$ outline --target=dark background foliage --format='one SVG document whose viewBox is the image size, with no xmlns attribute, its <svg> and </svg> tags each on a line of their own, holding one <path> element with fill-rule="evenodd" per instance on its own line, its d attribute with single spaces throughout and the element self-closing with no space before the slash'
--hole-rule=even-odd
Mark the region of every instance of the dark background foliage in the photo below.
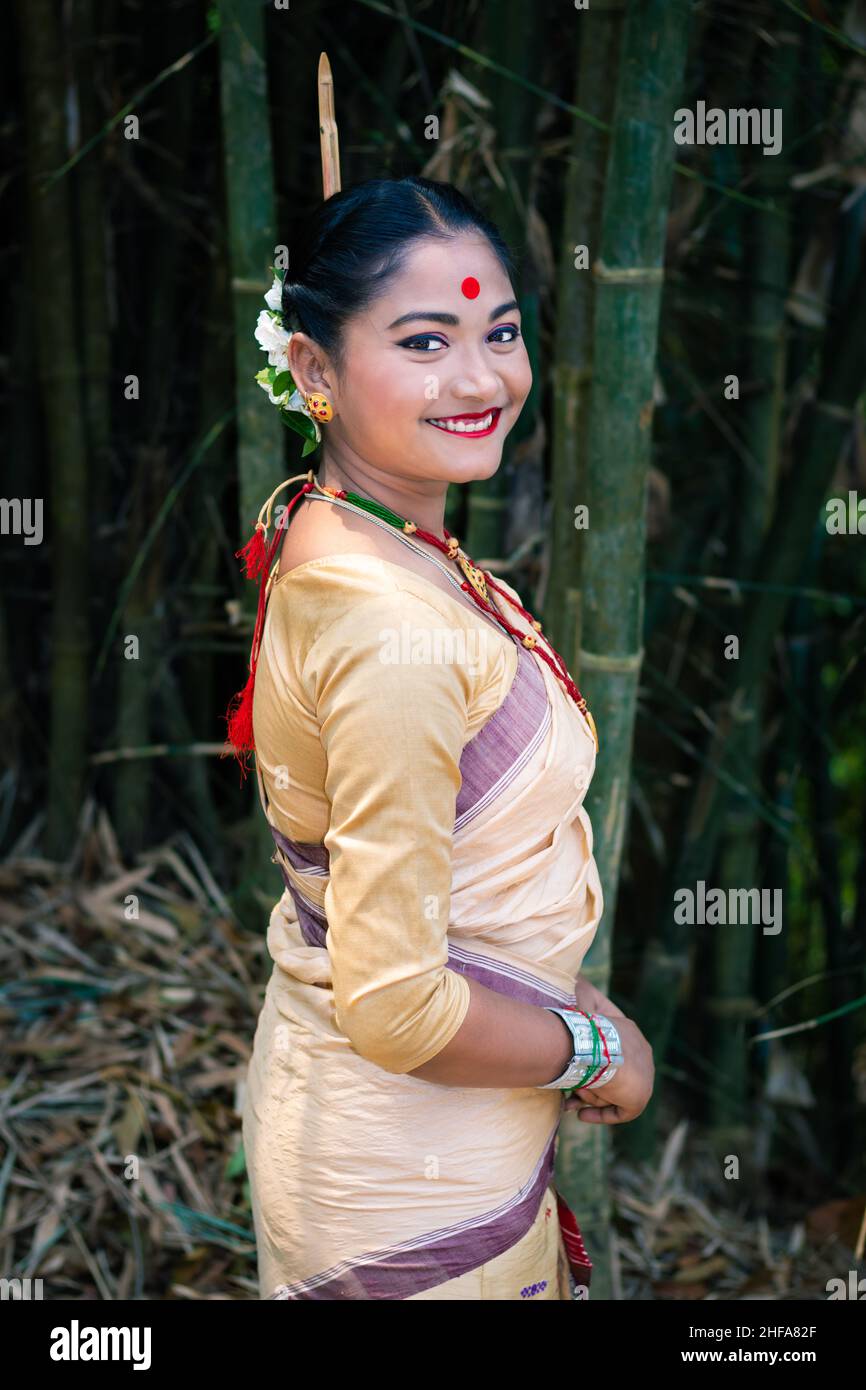
<svg viewBox="0 0 866 1390">
<path fill-rule="evenodd" d="M 863 838 L 865 521 L 844 535 L 828 527 L 828 498 L 866 497 L 866 6 L 836 0 L 601 4 L 580 12 L 556 0 L 421 3 L 91 0 L 24 0 L 4 10 L 2 156 L 4 499 L 45 499 L 43 543 L 26 546 L 10 524 L 0 539 L 0 696 L 5 734 L 0 792 L 5 982 L 0 1000 L 18 1098 L 3 1135 L 16 1160 L 1 1184 L 10 1269 L 49 1275 L 85 1297 L 255 1288 L 236 1098 L 266 975 L 266 912 L 280 890 L 253 790 L 224 759 L 222 711 L 245 676 L 255 599 L 234 558 L 268 492 L 301 467 L 300 447 L 251 378 L 264 361 L 252 335 L 277 245 L 291 246 L 322 197 L 316 90 L 318 54 L 326 49 L 334 72 L 343 182 L 412 172 L 455 182 L 496 220 L 520 260 L 519 295 L 536 384 L 494 481 L 448 497 L 448 521 L 473 557 L 514 582 L 562 652 L 598 719 L 602 757 L 588 801 L 608 908 L 586 972 L 638 1021 L 656 1049 L 657 1092 L 644 1117 L 616 1134 L 568 1132 L 561 1173 L 615 1291 L 648 1297 L 791 1290 L 822 1298 L 825 1279 L 853 1263 L 864 1204 L 866 857 Z M 769 158 L 751 145 L 675 146 L 672 109 L 697 104 L 782 110 L 783 150 Z M 784 929 L 675 923 L 673 893 L 700 881 L 725 888 L 782 890 Z M 730 1238 L 721 1264 L 687 1275 L 714 1238 L 684 1217 L 679 1192 L 693 1190 Z M 76 1162 L 45 1229 L 43 1164 L 99 1148 L 103 1163 Z M 143 1153 L 152 1175 L 131 1194 L 117 1167 L 126 1153 Z M 774 1226 L 773 1259 L 754 1237 L 760 1216 Z M 85 1195 L 99 1207 L 99 1223 L 81 1235 Z M 580 502 L 591 507 L 585 536 L 571 522 Z M 77 1100 L 60 1119 L 61 1082 Z"/>
</svg>

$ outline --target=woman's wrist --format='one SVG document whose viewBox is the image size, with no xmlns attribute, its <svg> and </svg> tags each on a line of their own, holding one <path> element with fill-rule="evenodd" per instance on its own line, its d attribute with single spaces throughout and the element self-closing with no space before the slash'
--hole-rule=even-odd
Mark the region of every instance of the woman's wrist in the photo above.
<svg viewBox="0 0 866 1390">
<path fill-rule="evenodd" d="M 560 1057 L 560 1063 L 557 1069 L 553 1071 L 549 1079 L 541 1084 L 548 1085 L 565 1071 L 572 1059 L 574 1046 L 574 1041 L 572 1033 L 565 1021 L 557 1014 L 553 1014 L 550 1010 L 544 1009 L 551 1017 L 557 1019 L 562 1041 L 562 1047 Z"/>
<path fill-rule="evenodd" d="M 588 1012 L 579 1008 L 563 1010 L 555 1007 L 544 1006 L 561 1018 L 571 1040 L 571 1051 L 567 1062 L 552 1080 L 540 1083 L 541 1088 L 560 1088 L 564 1090 L 587 1087 L 600 1087 L 612 1080 L 624 1059 L 617 1025 L 608 1015 Z"/>
</svg>

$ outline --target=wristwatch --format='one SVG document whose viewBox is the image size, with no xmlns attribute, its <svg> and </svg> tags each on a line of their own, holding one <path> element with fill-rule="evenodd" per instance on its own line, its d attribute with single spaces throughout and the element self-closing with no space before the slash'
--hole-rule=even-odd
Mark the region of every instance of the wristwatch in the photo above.
<svg viewBox="0 0 866 1390">
<path fill-rule="evenodd" d="M 552 1082 L 542 1084 L 538 1089 L 563 1089 L 576 1087 L 593 1063 L 593 1031 L 586 1013 L 549 1006 L 543 1006 L 562 1018 L 572 1035 L 574 1045 L 572 1057 L 564 1072 Z M 594 1079 L 590 1073 L 586 1084 L 595 1089 L 612 1079 L 624 1061 L 621 1041 L 617 1029 L 611 1020 L 603 1015 L 593 1013 L 592 1018 L 605 1041 L 609 1055 L 609 1065 L 603 1046 L 601 1050 L 601 1063 L 605 1064 L 601 1074 Z M 596 1051 L 595 1064 L 599 1066 L 599 1057 Z"/>
</svg>

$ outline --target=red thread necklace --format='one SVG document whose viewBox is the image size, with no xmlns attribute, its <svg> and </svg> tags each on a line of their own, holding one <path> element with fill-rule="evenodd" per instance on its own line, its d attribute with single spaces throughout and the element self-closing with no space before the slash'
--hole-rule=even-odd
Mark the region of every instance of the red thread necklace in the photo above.
<svg viewBox="0 0 866 1390">
<path fill-rule="evenodd" d="M 466 578 L 458 586 L 473 598 L 475 603 L 527 649 L 535 652 L 548 665 L 586 719 L 598 750 L 599 742 L 595 722 L 585 699 L 571 677 L 562 658 L 542 632 L 542 625 L 485 571 L 475 565 L 461 548 L 458 539 L 443 528 L 443 540 L 379 503 L 343 489 L 335 489 L 319 484 L 311 470 L 281 484 L 260 511 L 253 538 L 236 554 L 244 560 L 247 578 L 260 578 L 259 602 L 250 660 L 250 674 L 246 686 L 232 698 L 227 714 L 228 739 L 245 775 L 246 757 L 254 748 L 252 725 L 252 707 L 255 675 L 272 563 L 280 538 L 284 535 L 292 509 L 304 494 L 312 492 L 362 512 L 396 529 L 405 537 L 412 536 L 433 546 L 458 564 Z M 266 545 L 265 536 L 270 524 L 272 502 L 278 491 L 303 477 L 307 478 L 304 485 L 292 500 L 270 546 Z M 526 634 L 514 627 L 488 597 L 489 588 L 500 595 L 530 623 L 534 631 Z M 540 636 L 548 650 L 538 644 Z"/>
</svg>

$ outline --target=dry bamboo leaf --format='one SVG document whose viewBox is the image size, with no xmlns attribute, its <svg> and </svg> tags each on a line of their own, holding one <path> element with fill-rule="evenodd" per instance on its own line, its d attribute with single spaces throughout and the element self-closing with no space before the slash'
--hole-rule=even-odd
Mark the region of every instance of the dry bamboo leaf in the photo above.
<svg viewBox="0 0 866 1390">
<path fill-rule="evenodd" d="M 672 1177 L 680 1160 L 688 1131 L 688 1121 L 684 1119 L 679 1122 L 671 1132 L 666 1141 L 654 1186 L 654 1193 L 658 1194 L 662 1192 Z"/>
<path fill-rule="evenodd" d="M 149 865 L 150 872 L 163 865 L 170 867 L 178 879 L 201 907 L 205 906 L 207 899 L 203 889 L 175 849 L 169 846 L 162 846 L 160 848 L 142 853 L 139 857 L 141 861 Z"/>
<path fill-rule="evenodd" d="M 246 1067 L 231 1066 L 216 1068 L 212 1070 L 203 1072 L 189 1078 L 187 1084 L 190 1090 L 198 1094 L 210 1091 L 222 1086 L 233 1087 L 237 1084 L 238 1079 L 246 1075 Z"/>
<path fill-rule="evenodd" d="M 134 1091 L 128 1095 L 123 1112 L 113 1128 L 118 1149 L 123 1156 L 138 1152 L 140 1137 L 146 1126 L 146 1114 L 140 1098 Z"/>
<path fill-rule="evenodd" d="M 443 99 L 450 95 L 458 96 L 478 109 L 491 109 L 491 101 L 481 93 L 479 89 L 469 82 L 457 68 L 451 68 L 440 88 L 440 95 Z"/>
<path fill-rule="evenodd" d="M 691 1284 L 701 1282 L 713 1275 L 724 1272 L 728 1268 L 729 1262 L 725 1255 L 715 1255 L 708 1259 L 698 1260 L 694 1263 L 688 1264 L 684 1261 L 692 1257 L 685 1257 L 680 1267 L 673 1276 L 673 1283 L 678 1284 Z"/>
<path fill-rule="evenodd" d="M 175 1148 L 172 1152 L 172 1159 L 184 1186 L 189 1196 L 189 1202 L 198 1210 L 210 1214 L 215 1214 L 213 1205 L 197 1181 L 184 1155 Z"/>
</svg>

